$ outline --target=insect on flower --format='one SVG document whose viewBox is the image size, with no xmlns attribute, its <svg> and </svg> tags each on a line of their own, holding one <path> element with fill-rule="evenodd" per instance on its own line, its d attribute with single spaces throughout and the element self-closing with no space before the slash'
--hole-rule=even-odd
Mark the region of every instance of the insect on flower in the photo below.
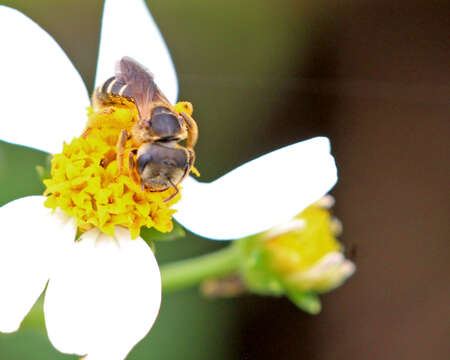
<svg viewBox="0 0 450 360">
<path fill-rule="evenodd" d="M 178 113 L 159 89 L 153 79 L 152 74 L 136 61 L 129 57 L 123 57 L 116 65 L 116 75 L 110 78 L 95 89 L 92 101 L 95 109 L 107 108 L 112 110 L 110 106 L 136 106 L 139 116 L 131 129 L 122 129 L 117 142 L 117 157 L 119 174 L 123 173 L 125 144 L 131 138 L 135 148 L 130 151 L 128 157 L 130 175 L 135 182 L 141 185 L 142 190 L 147 189 L 151 191 L 165 191 L 171 186 L 177 191 L 164 201 L 172 199 L 179 191 L 177 186 L 189 173 L 193 167 L 195 159 L 194 147 L 198 137 L 198 128 L 196 123 L 189 113 L 184 111 Z M 187 139 L 186 147 L 180 146 L 177 142 Z M 185 103 L 186 110 L 193 108 L 189 103 Z M 84 136 L 88 136 L 90 130 L 88 126 Z"/>
<path fill-rule="evenodd" d="M 0 135 L 1 140 L 53 154 L 51 178 L 45 180 L 45 195 L 25 196 L 0 206 L 0 332 L 14 332 L 45 288 L 44 314 L 48 337 L 55 348 L 64 353 L 77 354 L 91 360 L 122 360 L 149 331 L 157 317 L 161 301 L 161 277 L 155 255 L 139 234 L 142 226 L 152 227 L 161 232 L 171 231 L 173 217 L 184 227 L 204 237 L 223 240 L 240 238 L 266 230 L 290 218 L 328 192 L 337 181 L 337 171 L 328 138 L 319 137 L 287 146 L 244 164 L 214 181 L 207 183 L 200 182 L 187 175 L 189 171 L 195 173 L 193 148 L 196 140 L 196 124 L 190 117 L 193 108 L 185 103 L 176 103 L 178 90 L 176 73 L 166 45 L 144 2 L 140 0 L 105 0 L 96 77 L 96 85 L 110 77 L 115 62 L 126 54 L 148 66 L 155 74 L 155 81 L 168 101 L 159 96 L 146 98 L 147 109 L 138 97 L 146 93 L 125 83 L 117 91 L 112 80 L 103 93 L 130 97 L 132 106 L 118 104 L 105 108 L 106 97 L 90 108 L 86 127 L 86 109 L 90 106 L 88 92 L 79 74 L 55 40 L 34 22 L 16 10 L 0 5 L 0 32 L 9 35 L 0 37 L 0 67 L 9 70 L 3 73 L 0 91 L 3 107 Z M 23 106 L 23 98 L 17 96 L 23 89 L 23 82 L 16 81 L 19 69 L 30 93 L 52 93 L 51 107 L 38 96 L 27 97 L 27 106 Z M 287 187 L 273 189 L 281 172 L 288 180 Z M 139 123 L 147 129 L 143 132 L 133 131 L 133 125 Z M 152 134 L 146 140 L 135 141 L 142 134 Z M 117 23 L 126 28 L 127 32 L 117 32 Z M 144 88 L 152 90 L 152 83 L 146 80 Z M 121 70 L 116 83 L 123 82 Z M 168 166 L 175 156 L 175 167 Z M 181 179 L 183 190 L 177 192 Z M 177 144 L 185 139 L 185 147 Z M 171 153 L 180 152 L 180 159 Z M 77 232 L 82 234 L 75 242 Z"/>
</svg>

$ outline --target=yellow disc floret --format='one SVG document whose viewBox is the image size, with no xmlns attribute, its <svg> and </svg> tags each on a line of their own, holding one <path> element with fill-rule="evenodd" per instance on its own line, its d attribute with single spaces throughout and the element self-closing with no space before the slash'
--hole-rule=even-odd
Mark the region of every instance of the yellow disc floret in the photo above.
<svg viewBox="0 0 450 360">
<path fill-rule="evenodd" d="M 96 111 L 89 107 L 89 117 L 86 129 L 82 136 L 74 139 L 69 143 L 64 144 L 62 153 L 52 156 L 51 178 L 43 181 L 46 187 L 44 195 L 49 196 L 44 205 L 53 209 L 60 208 L 66 213 L 76 219 L 79 230 L 84 231 L 96 227 L 106 234 L 113 235 L 115 226 L 119 225 L 129 229 L 133 238 L 139 236 L 141 226 L 152 227 L 159 231 L 164 232 L 172 231 L 172 216 L 175 211 L 169 207 L 179 200 L 180 195 L 175 196 L 171 201 L 165 202 L 175 190 L 171 188 L 162 192 L 151 192 L 147 190 L 142 190 L 141 186 L 133 181 L 129 175 L 128 162 L 128 154 L 134 145 L 131 140 L 126 141 L 124 169 L 119 175 L 116 157 L 116 145 L 120 132 L 125 129 L 129 132 L 137 118 L 137 110 L 132 108 L 111 107 Z M 183 102 L 179 107 L 185 107 Z"/>
<path fill-rule="evenodd" d="M 294 231 L 289 231 L 283 234 L 274 237 L 265 243 L 266 249 L 272 254 L 273 262 L 272 264 L 276 269 L 287 273 L 292 272 L 304 271 L 308 269 L 317 262 L 325 255 L 332 252 L 338 252 L 343 249 L 332 232 L 330 221 L 331 217 L 328 210 L 316 205 L 311 205 L 296 217 L 304 222 L 303 228 Z"/>
</svg>

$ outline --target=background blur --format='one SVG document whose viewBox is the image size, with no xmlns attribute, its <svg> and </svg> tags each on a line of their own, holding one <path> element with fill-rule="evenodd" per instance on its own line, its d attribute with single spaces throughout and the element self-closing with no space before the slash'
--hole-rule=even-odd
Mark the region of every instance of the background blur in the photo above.
<svg viewBox="0 0 450 360">
<path fill-rule="evenodd" d="M 168 44 L 179 76 L 180 98 L 191 101 L 195 107 L 194 115 L 199 124 L 198 164 L 203 180 L 211 180 L 242 163 L 281 146 L 317 135 L 330 137 L 340 173 L 339 184 L 331 191 L 338 201 L 334 212 L 344 223 L 343 243 L 356 248 L 357 273 L 341 288 L 323 297 L 323 312 L 317 316 L 305 315 L 287 300 L 251 296 L 230 300 L 211 300 L 202 298 L 195 289 L 164 296 L 160 316 L 151 332 L 130 354 L 129 359 L 239 359 L 243 360 L 296 359 L 447 359 L 450 352 L 450 254 L 448 141 L 450 133 L 449 110 L 449 1 L 293 0 L 202 1 L 198 0 L 148 0 L 148 4 Z M 92 90 L 95 71 L 102 5 L 100 0 L 66 0 L 4 1 L 0 3 L 15 7 L 34 19 L 61 44 Z M 34 168 L 44 161 L 44 154 L 0 142 L 0 205 L 21 196 L 43 192 Z M 0 336 L 0 359 L 70 359 L 75 357 L 61 355 L 52 348 L 45 333 L 42 314 L 27 319 L 19 332 Z M 161 263 L 210 251 L 223 245 L 189 236 L 174 243 L 158 244 L 158 258 Z M 51 102 L 51 94 L 39 94 L 43 101 Z M 34 57 L 23 59 L 23 66 Z"/>
</svg>

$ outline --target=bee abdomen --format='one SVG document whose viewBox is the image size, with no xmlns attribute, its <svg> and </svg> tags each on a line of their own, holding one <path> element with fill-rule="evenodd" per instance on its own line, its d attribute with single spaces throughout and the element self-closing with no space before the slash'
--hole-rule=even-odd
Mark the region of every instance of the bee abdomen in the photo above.
<svg viewBox="0 0 450 360">
<path fill-rule="evenodd" d="M 93 97 L 93 104 L 98 107 L 114 105 L 126 105 L 130 103 L 130 102 L 134 103 L 134 100 L 129 89 L 127 84 L 121 79 L 117 79 L 116 77 L 111 77 L 102 84 L 95 89 Z"/>
</svg>

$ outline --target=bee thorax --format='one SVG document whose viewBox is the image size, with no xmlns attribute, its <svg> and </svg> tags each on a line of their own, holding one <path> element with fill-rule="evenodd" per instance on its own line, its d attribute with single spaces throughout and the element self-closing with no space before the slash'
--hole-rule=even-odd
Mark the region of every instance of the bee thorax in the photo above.
<svg viewBox="0 0 450 360">
<path fill-rule="evenodd" d="M 182 131 L 182 124 L 176 115 L 167 108 L 160 106 L 154 109 L 151 119 L 151 129 L 154 134 L 162 138 L 166 138 L 177 137 Z"/>
</svg>

